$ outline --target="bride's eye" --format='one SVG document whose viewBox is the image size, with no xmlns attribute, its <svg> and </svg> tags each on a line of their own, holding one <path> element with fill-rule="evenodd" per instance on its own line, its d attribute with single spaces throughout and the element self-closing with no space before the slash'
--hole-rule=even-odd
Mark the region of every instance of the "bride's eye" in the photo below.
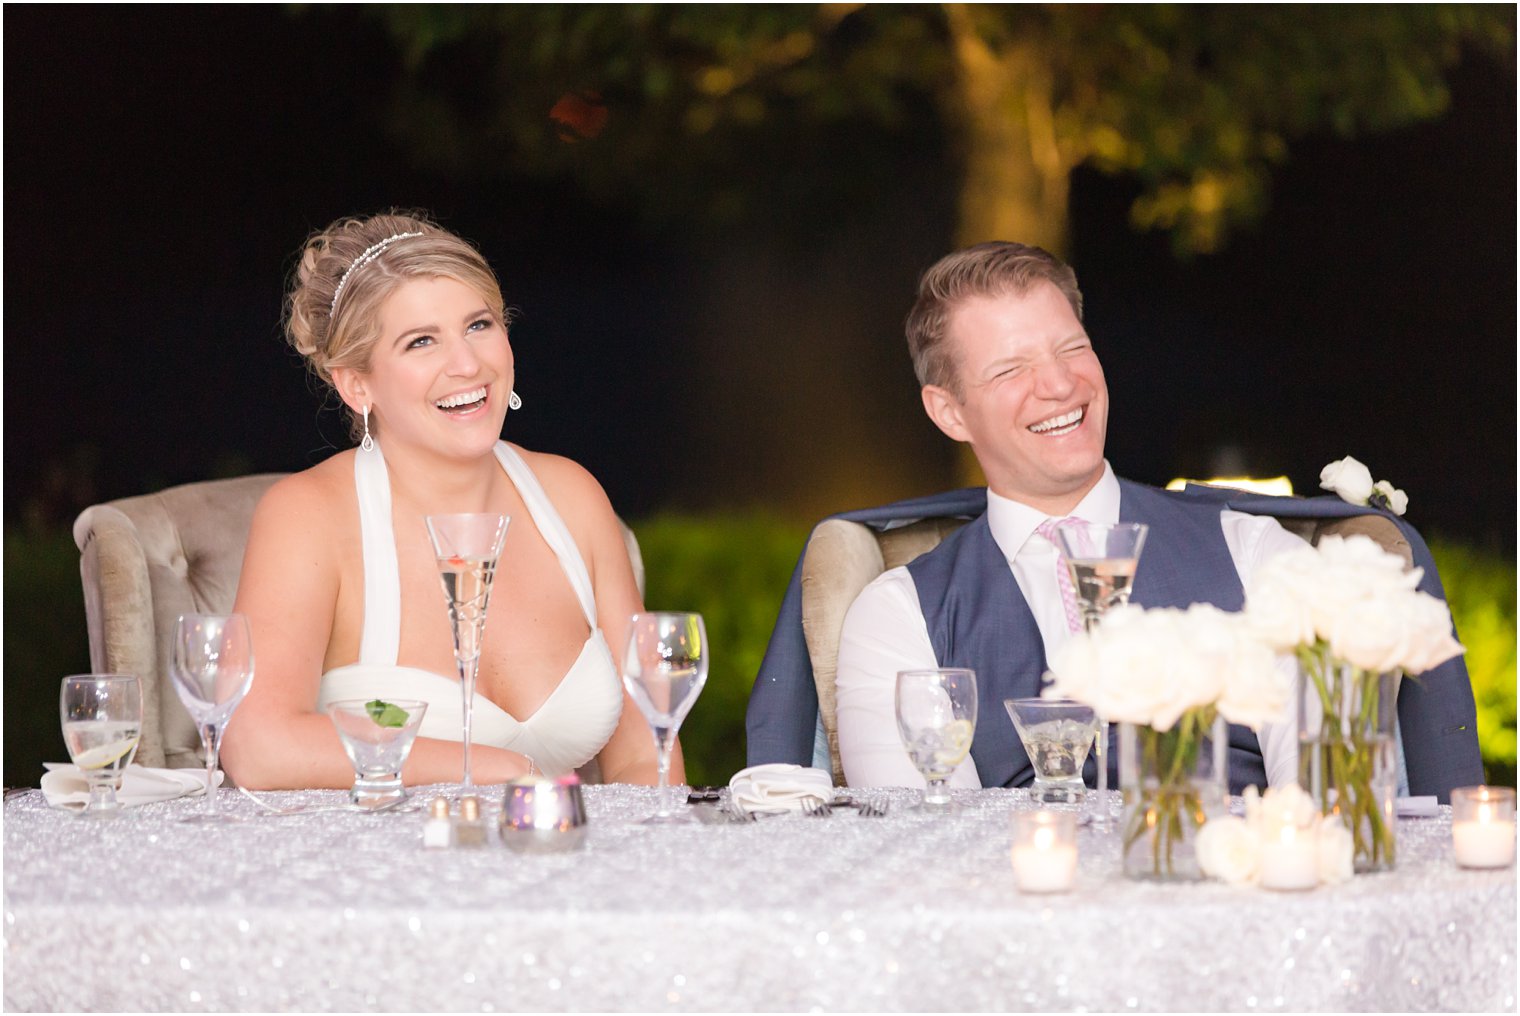
<svg viewBox="0 0 1520 1016">
<path fill-rule="evenodd" d="M 492 326 L 494 322 L 490 317 L 484 317 L 474 321 L 467 327 L 467 331 L 478 331 Z"/>
<path fill-rule="evenodd" d="M 432 336 L 428 335 L 423 335 L 415 338 L 408 342 L 406 348 L 409 349 L 420 348 L 425 345 L 430 344 L 434 341 Z"/>
</svg>

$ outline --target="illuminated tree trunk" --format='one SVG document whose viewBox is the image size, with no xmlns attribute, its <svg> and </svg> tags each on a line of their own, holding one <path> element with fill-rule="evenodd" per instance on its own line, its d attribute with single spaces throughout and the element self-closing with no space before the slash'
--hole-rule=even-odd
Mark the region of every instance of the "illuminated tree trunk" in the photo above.
<svg viewBox="0 0 1520 1016">
<path fill-rule="evenodd" d="M 1011 240 L 1038 245 L 1060 256 L 1066 250 L 1069 180 L 1073 163 L 1058 140 L 1050 68 L 1041 55 L 1039 39 L 1013 39 L 995 49 L 976 24 L 980 12 L 968 5 L 945 5 L 956 72 L 956 90 L 946 104 L 960 135 L 964 168 L 956 239 L 962 246 L 993 239 Z"/>
<path fill-rule="evenodd" d="M 956 238 L 960 247 L 990 240 L 1010 240 L 1039 246 L 1061 257 L 1067 246 L 1069 177 L 1072 167 L 1057 138 L 1050 70 L 1039 54 L 1038 40 L 1013 40 L 996 51 L 976 25 L 979 12 L 969 5 L 951 4 L 945 8 L 956 72 L 955 92 L 947 96 L 946 109 L 958 131 L 964 165 Z M 961 445 L 958 468 L 962 483 L 981 486 L 986 481 L 968 445 Z"/>
</svg>

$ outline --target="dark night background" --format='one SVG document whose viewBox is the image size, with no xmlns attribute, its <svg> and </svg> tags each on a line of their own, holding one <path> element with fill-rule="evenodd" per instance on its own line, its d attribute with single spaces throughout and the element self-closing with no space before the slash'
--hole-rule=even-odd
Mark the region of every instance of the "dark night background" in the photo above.
<svg viewBox="0 0 1520 1016">
<path fill-rule="evenodd" d="M 319 400 L 278 334 L 282 283 L 304 234 L 345 213 L 423 206 L 482 247 L 522 316 L 513 333 L 527 410 L 513 417 L 507 437 L 579 459 L 603 480 L 620 511 L 635 519 L 662 507 L 768 506 L 797 518 L 955 485 L 955 454 L 921 416 L 899 326 L 918 272 L 952 245 L 955 175 L 932 118 L 903 130 L 781 131 L 752 167 L 756 212 L 729 226 L 644 215 L 633 194 L 591 199 L 571 181 L 502 177 L 490 186 L 419 168 L 385 125 L 385 102 L 400 61 L 376 27 L 349 11 L 267 8 L 11 9 L 6 20 L 5 514 L 68 521 L 83 504 L 228 472 L 301 469 L 344 443 L 342 424 Z M 1289 473 L 1300 490 L 1313 487 L 1320 465 L 1350 452 L 1409 492 L 1416 524 L 1476 542 L 1513 547 L 1515 510 L 1515 71 L 1475 56 L 1453 73 L 1453 106 L 1442 120 L 1356 141 L 1305 139 L 1276 178 L 1269 214 L 1217 255 L 1178 261 L 1161 235 L 1133 233 L 1124 214 L 1134 184 L 1079 170 L 1072 192 L 1072 256 L 1088 299 L 1088 319 L 1115 393 L 1109 455 L 1121 472 L 1152 482 L 1210 471 L 1227 447 L 1255 474 Z"/>
</svg>

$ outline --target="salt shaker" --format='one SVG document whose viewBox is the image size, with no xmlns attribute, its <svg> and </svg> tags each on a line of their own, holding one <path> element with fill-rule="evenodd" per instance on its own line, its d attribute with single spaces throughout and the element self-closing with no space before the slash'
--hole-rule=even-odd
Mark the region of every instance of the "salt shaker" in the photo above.
<svg viewBox="0 0 1520 1016">
<path fill-rule="evenodd" d="M 453 831 L 450 819 L 450 809 L 448 799 L 441 797 L 435 797 L 430 801 L 428 817 L 425 822 L 423 833 L 423 845 L 425 849 L 447 849 L 453 845 Z"/>
<path fill-rule="evenodd" d="M 487 842 L 487 832 L 485 823 L 481 816 L 479 798 L 472 796 L 465 796 L 460 800 L 458 817 L 453 824 L 455 846 L 468 848 L 483 847 Z"/>
</svg>

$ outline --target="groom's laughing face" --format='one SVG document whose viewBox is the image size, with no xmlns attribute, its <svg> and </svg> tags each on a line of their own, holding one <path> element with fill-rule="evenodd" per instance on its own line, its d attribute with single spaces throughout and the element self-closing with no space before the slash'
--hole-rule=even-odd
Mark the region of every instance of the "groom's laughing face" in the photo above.
<svg viewBox="0 0 1520 1016">
<path fill-rule="evenodd" d="M 1107 388 L 1102 369 L 1089 338 L 1066 296 L 1052 283 L 1041 280 L 1024 292 L 972 297 L 959 304 L 948 318 L 946 339 L 955 357 L 958 393 L 928 385 L 924 390 L 924 406 L 939 427 L 953 439 L 969 442 L 994 492 L 1053 514 L 1068 514 L 1102 475 L 1108 404 Z"/>
</svg>

